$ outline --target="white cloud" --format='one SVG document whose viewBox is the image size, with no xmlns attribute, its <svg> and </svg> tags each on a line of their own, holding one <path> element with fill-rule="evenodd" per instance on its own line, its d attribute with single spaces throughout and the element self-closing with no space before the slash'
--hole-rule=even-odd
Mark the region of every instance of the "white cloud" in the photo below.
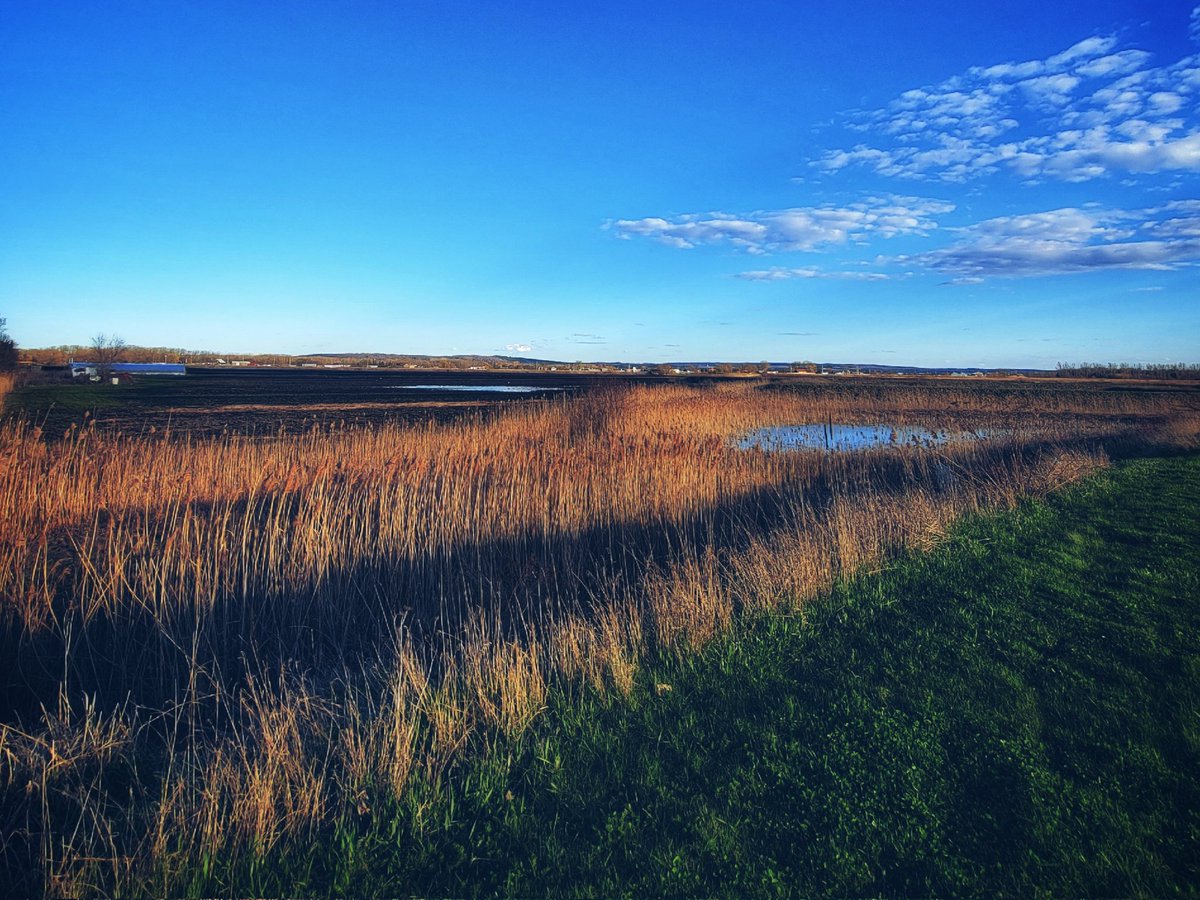
<svg viewBox="0 0 1200 900">
<path fill-rule="evenodd" d="M 1155 114 L 1169 114 L 1177 111 L 1185 105 L 1186 101 L 1183 95 L 1177 92 L 1169 91 L 1160 91 L 1152 94 L 1147 98 L 1149 104 Z"/>
<path fill-rule="evenodd" d="M 741 214 L 715 213 L 682 215 L 671 219 L 657 217 L 619 220 L 610 224 L 620 238 L 647 237 L 675 247 L 686 249 L 724 242 L 751 254 L 787 251 L 811 251 L 832 245 L 840 245 L 874 236 L 893 237 L 904 234 L 925 234 L 938 227 L 934 217 L 953 211 L 954 205 L 944 201 L 923 198 L 889 195 L 869 198 L 843 207 L 827 206 L 794 208 Z"/>
<path fill-rule="evenodd" d="M 799 279 L 827 279 L 869 281 L 891 280 L 899 276 L 878 272 L 852 271 L 827 271 L 812 267 L 773 267 L 768 269 L 747 271 L 736 274 L 737 278 L 750 281 L 777 281 Z"/>
<path fill-rule="evenodd" d="M 884 108 L 851 114 L 850 128 L 869 137 L 852 147 L 830 150 L 812 164 L 831 173 L 853 166 L 868 168 L 886 176 L 961 182 L 983 174 L 1006 170 L 1024 179 L 1086 180 L 1112 174 L 1200 170 L 1200 55 L 1188 56 L 1168 66 L 1151 67 L 1151 54 L 1135 48 L 1118 49 L 1115 37 L 1091 37 L 1045 59 L 976 67 L 936 85 L 904 91 Z M 1199 6 L 1192 14 L 1193 34 L 1200 34 Z"/>
<path fill-rule="evenodd" d="M 1063 70 L 1079 60 L 1092 59 L 1106 54 L 1116 46 L 1116 39 L 1112 37 L 1103 37 L 1093 36 L 1080 41 L 1068 49 L 1050 57 L 1046 62 L 1048 70 L 1055 71 Z"/>
<path fill-rule="evenodd" d="M 512 352 L 518 352 L 522 353 L 531 351 L 533 349 L 530 344 L 518 343 L 505 344 L 505 350 Z"/>
<path fill-rule="evenodd" d="M 1200 43 L 1200 6 L 1196 6 L 1193 10 L 1190 17 L 1190 35 L 1193 41 Z"/>
<path fill-rule="evenodd" d="M 721 213 L 714 213 L 707 216 L 684 216 L 673 222 L 659 217 L 652 217 L 635 220 L 619 220 L 613 224 L 621 238 L 637 236 L 652 237 L 664 243 L 681 248 L 690 248 L 702 243 L 711 243 L 726 239 L 739 244 L 750 244 L 761 241 L 767 233 L 766 225 Z"/>
<path fill-rule="evenodd" d="M 950 247 L 898 259 L 954 277 L 956 283 L 974 283 L 991 276 L 1023 277 L 1113 269 L 1171 269 L 1200 262 L 1200 201 L 1177 201 L 1157 207 L 1135 210 L 1065 208 L 1032 214 L 994 218 L 961 230 L 961 239 Z"/>
<path fill-rule="evenodd" d="M 1126 74 L 1143 68 L 1151 58 L 1151 54 L 1141 50 L 1129 49 L 1090 60 L 1075 68 L 1076 73 L 1087 78 L 1099 78 Z"/>
<path fill-rule="evenodd" d="M 1060 73 L 1059 74 L 1040 76 L 1021 81 L 1016 84 L 1033 103 L 1061 107 L 1070 102 L 1070 95 L 1080 83 L 1082 79 L 1076 76 Z"/>
</svg>

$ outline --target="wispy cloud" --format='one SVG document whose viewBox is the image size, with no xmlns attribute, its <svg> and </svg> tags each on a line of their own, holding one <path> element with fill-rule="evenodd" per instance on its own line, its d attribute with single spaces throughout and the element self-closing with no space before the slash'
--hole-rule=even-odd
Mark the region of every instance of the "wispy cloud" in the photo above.
<svg viewBox="0 0 1200 900">
<path fill-rule="evenodd" d="M 647 237 L 675 247 L 687 249 L 709 244 L 726 243 L 752 254 L 786 251 L 810 251 L 876 236 L 889 237 L 906 234 L 927 234 L 938 226 L 934 217 L 951 211 L 956 207 L 947 201 L 887 194 L 844 206 L 806 207 L 738 214 L 716 213 L 682 215 L 671 219 L 656 217 L 617 220 L 609 225 L 622 238 Z"/>
<path fill-rule="evenodd" d="M 505 350 L 512 352 L 528 352 L 533 349 L 530 344 L 522 343 L 511 343 L 505 345 Z"/>
<path fill-rule="evenodd" d="M 1200 52 L 1164 65 L 1143 49 L 1123 45 L 1116 36 L 1090 36 L 1059 52 L 1042 58 L 977 66 L 935 85 L 905 91 L 882 108 L 851 113 L 845 123 L 862 138 L 854 147 L 830 151 L 812 164 L 831 176 L 853 168 L 868 168 L 883 176 L 957 183 L 990 173 L 1003 173 L 1024 182 L 1080 182 L 1111 175 L 1123 185 L 1178 189 L 1183 173 L 1200 172 Z M 815 205 L 741 213 L 717 212 L 611 221 L 607 225 L 620 239 L 647 238 L 681 249 L 723 245 L 753 255 L 826 251 L 901 236 L 931 239 L 925 252 L 875 256 L 871 262 L 764 266 L 735 273 L 733 277 L 750 282 L 834 280 L 873 282 L 909 278 L 920 272 L 940 275 L 948 285 L 976 285 L 997 277 L 1015 278 L 1108 270 L 1167 270 L 1200 264 L 1200 200 L 1183 200 L 1137 209 L 1108 208 L 1090 204 L 987 219 L 965 227 L 946 227 L 953 201 L 885 193 L 849 203 Z M 1200 8 L 1196 6 L 1190 17 L 1190 34 L 1200 43 Z M 1147 184 L 1146 175 L 1171 172 L 1173 176 Z"/>
<path fill-rule="evenodd" d="M 1114 269 L 1166 270 L 1200 262 L 1200 201 L 1188 200 L 1137 210 L 1086 208 L 1067 208 L 1026 215 L 992 218 L 960 231 L 960 240 L 949 247 L 895 260 L 954 276 L 953 284 L 976 283 L 990 276 L 1025 277 Z"/>
<path fill-rule="evenodd" d="M 750 281 L 776 281 L 796 279 L 827 279 L 869 281 L 881 281 L 895 279 L 904 276 L 878 272 L 854 271 L 828 271 L 813 267 L 774 267 L 767 269 L 746 271 L 736 274 L 737 278 Z"/>
<path fill-rule="evenodd" d="M 812 164 L 828 172 L 863 166 L 886 176 L 963 181 L 982 174 L 1005 170 L 1023 179 L 1051 178 L 1077 182 L 1115 173 L 1151 173 L 1176 170 L 1200 171 L 1200 117 L 1196 108 L 1200 89 L 1200 55 L 1190 55 L 1170 65 L 1154 67 L 1147 51 L 1118 47 L 1117 38 L 1093 36 L 1045 59 L 976 67 L 936 85 L 905 91 L 881 109 L 852 113 L 848 127 L 869 136 L 854 147 L 829 151 Z M 1200 6 L 1190 19 L 1193 37 L 1200 33 Z"/>
</svg>

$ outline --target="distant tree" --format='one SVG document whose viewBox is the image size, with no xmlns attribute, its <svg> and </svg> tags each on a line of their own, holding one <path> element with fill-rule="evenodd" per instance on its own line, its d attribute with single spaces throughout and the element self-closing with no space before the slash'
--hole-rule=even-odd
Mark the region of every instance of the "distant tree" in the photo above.
<svg viewBox="0 0 1200 900">
<path fill-rule="evenodd" d="M 1084 378 L 1131 378 L 1184 379 L 1195 380 L 1200 378 L 1200 365 L 1183 363 L 1165 364 L 1095 363 L 1086 362 L 1074 364 L 1060 362 L 1057 367 L 1057 375 L 1061 377 Z"/>
<path fill-rule="evenodd" d="M 90 345 L 92 360 L 96 367 L 98 375 L 102 382 L 107 382 L 111 377 L 114 364 L 122 360 L 127 349 L 127 343 L 119 336 L 100 333 L 95 336 Z"/>
<path fill-rule="evenodd" d="M 33 363 L 39 365 L 60 365 L 68 361 L 68 352 L 61 347 L 51 347 L 49 348 L 37 348 L 25 351 L 25 356 Z"/>
<path fill-rule="evenodd" d="M 674 368 L 668 364 L 664 363 L 662 364 L 654 365 L 649 370 L 652 374 L 662 376 L 675 374 Z"/>
<path fill-rule="evenodd" d="M 0 317 L 0 372 L 10 372 L 15 370 L 17 366 L 17 349 L 15 341 L 6 332 L 6 319 Z"/>
</svg>

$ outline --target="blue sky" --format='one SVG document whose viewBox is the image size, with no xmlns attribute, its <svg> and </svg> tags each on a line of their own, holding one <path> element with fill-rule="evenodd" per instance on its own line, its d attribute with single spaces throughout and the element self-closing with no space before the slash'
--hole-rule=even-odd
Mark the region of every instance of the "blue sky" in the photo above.
<svg viewBox="0 0 1200 900">
<path fill-rule="evenodd" d="M 760 359 L 1051 367 L 1058 361 L 1200 362 L 1200 8 L 1189 2 L 930 2 L 919 4 L 644 3 L 207 2 L 5 3 L 0 22 L 0 314 L 21 346 L 84 343 L 103 330 L 135 343 L 240 352 L 512 353 L 569 360 Z"/>
</svg>

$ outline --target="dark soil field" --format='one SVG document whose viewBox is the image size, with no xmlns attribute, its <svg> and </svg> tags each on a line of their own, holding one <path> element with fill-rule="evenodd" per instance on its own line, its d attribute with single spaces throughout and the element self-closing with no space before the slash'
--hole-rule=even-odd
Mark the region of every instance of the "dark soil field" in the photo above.
<svg viewBox="0 0 1200 900">
<path fill-rule="evenodd" d="M 452 419 L 515 403 L 542 402 L 601 384 L 646 382 L 660 379 L 625 376 L 530 372 L 345 370 L 190 368 L 186 376 L 140 376 L 120 385 L 71 384 L 67 379 L 26 385 L 9 396 L 5 410 L 8 416 L 25 416 L 53 439 L 72 426 L 93 420 L 98 427 L 136 433 L 167 429 L 201 436 L 230 431 L 254 434 L 301 431 L 317 426 L 358 425 Z M 497 388 L 530 387 L 537 390 L 506 393 Z M 413 385 L 447 385 L 445 390 L 417 388 Z"/>
<path fill-rule="evenodd" d="M 48 440 L 58 438 L 73 425 L 93 424 L 103 429 L 134 433 L 165 430 L 202 436 L 231 432 L 262 435 L 324 427 L 449 420 L 502 408 L 510 404 L 543 403 L 592 389 L 622 385 L 670 383 L 704 386 L 748 379 L 736 376 L 667 376 L 554 372 L 433 370 L 353 370 L 189 368 L 187 376 L 140 376 L 118 386 L 69 383 L 64 374 L 46 374 L 42 383 L 29 383 L 9 394 L 4 409 L 5 417 L 23 417 L 42 428 Z M 886 403 L 891 395 L 918 387 L 934 399 L 937 412 L 955 411 L 965 393 L 978 405 L 990 406 L 992 401 L 1038 409 L 1108 396 L 1117 404 L 1133 396 L 1190 398 L 1200 404 L 1200 384 L 1189 382 L 894 376 L 773 376 L 760 380 L 770 389 L 825 399 L 873 399 Z M 445 385 L 442 391 L 414 385 Z M 534 388 L 506 393 L 503 388 Z"/>
</svg>

